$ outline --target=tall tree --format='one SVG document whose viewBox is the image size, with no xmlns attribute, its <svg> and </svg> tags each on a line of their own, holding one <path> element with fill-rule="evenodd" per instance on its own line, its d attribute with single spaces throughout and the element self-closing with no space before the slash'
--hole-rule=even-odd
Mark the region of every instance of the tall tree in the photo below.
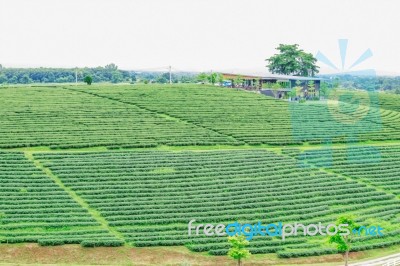
<svg viewBox="0 0 400 266">
<path fill-rule="evenodd" d="M 360 226 L 356 224 L 353 217 L 351 216 L 343 216 L 338 218 L 336 224 L 337 226 L 341 224 L 347 224 L 349 229 L 350 233 L 349 235 L 341 235 L 338 231 L 335 235 L 329 236 L 329 243 L 334 244 L 336 244 L 338 251 L 344 255 L 345 265 L 346 266 L 348 265 L 348 262 L 349 252 L 351 248 L 351 243 L 352 237 L 351 233 L 354 229 L 359 230 Z"/>
<path fill-rule="evenodd" d="M 231 246 L 231 247 L 228 252 L 228 255 L 232 258 L 236 260 L 237 260 L 237 265 L 240 266 L 242 265 L 242 260 L 248 257 L 252 254 L 245 247 L 249 245 L 249 241 L 247 241 L 245 236 L 243 235 L 237 236 L 239 235 L 234 235 L 236 236 L 228 237 L 228 241 Z"/>
<path fill-rule="evenodd" d="M 307 53 L 301 49 L 300 50 L 298 44 L 289 45 L 281 44 L 275 49 L 279 51 L 279 53 L 274 55 L 267 59 L 268 64 L 267 66 L 270 72 L 274 74 L 292 75 L 301 76 L 313 76 L 319 72 L 319 68 L 316 64 L 317 60 L 311 53 Z"/>
<path fill-rule="evenodd" d="M 211 84 L 215 84 L 217 81 L 218 75 L 219 74 L 214 72 L 208 75 L 208 80 Z"/>
</svg>

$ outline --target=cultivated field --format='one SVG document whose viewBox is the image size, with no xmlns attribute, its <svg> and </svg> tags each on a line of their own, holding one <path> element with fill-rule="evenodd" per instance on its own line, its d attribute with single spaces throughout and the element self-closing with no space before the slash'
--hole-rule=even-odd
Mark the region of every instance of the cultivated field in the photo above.
<svg viewBox="0 0 400 266">
<path fill-rule="evenodd" d="M 183 246 L 194 252 L 207 252 L 212 255 L 225 255 L 229 247 L 225 237 L 187 236 L 188 222 L 195 218 L 197 223 L 270 222 L 333 223 L 340 214 L 354 214 L 361 225 L 379 224 L 386 229 L 383 237 L 362 236 L 355 239 L 352 252 L 392 246 L 400 244 L 400 183 L 399 179 L 400 143 L 400 97 L 357 92 L 358 101 L 354 101 L 354 95 L 346 92 L 331 102 L 287 103 L 251 92 L 200 85 L 156 86 L 152 85 L 20 87 L 0 88 L 0 243 L 38 243 L 44 246 L 79 244 L 85 247 L 100 246 L 112 247 L 124 245 L 138 247 Z M 287 258 L 338 253 L 323 237 L 290 237 L 285 242 L 277 238 L 256 236 L 250 243 L 250 251 L 254 254 L 274 253 L 280 258 Z"/>
</svg>

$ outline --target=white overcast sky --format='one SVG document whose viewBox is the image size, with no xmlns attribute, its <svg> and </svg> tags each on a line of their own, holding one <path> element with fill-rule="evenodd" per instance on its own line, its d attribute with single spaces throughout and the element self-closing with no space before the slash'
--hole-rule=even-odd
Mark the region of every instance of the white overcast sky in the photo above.
<svg viewBox="0 0 400 266">
<path fill-rule="evenodd" d="M 336 64 L 341 65 L 337 40 L 343 38 L 349 39 L 347 57 L 347 66 L 354 62 L 366 49 L 370 48 L 374 55 L 355 69 L 373 68 L 382 73 L 400 73 L 400 36 L 399 32 L 400 20 L 400 1 L 394 0 L 263 0 L 87 0 L 0 0 L 0 64 L 6 67 L 85 67 L 103 66 L 112 61 L 122 69 L 149 69 L 172 65 L 173 68 L 183 70 L 214 71 L 238 70 L 265 71 L 265 59 L 275 53 L 274 48 L 280 43 L 290 44 L 297 43 L 305 50 L 314 54 L 320 50 Z M 324 66 L 321 71 L 329 71 Z"/>
</svg>

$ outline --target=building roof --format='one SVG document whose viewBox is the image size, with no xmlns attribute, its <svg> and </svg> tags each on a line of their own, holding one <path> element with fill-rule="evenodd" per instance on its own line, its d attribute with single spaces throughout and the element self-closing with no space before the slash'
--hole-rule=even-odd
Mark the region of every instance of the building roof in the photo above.
<svg viewBox="0 0 400 266">
<path fill-rule="evenodd" d="M 313 77 L 294 76 L 290 75 L 267 74 L 265 75 L 247 74 L 231 73 L 221 73 L 224 77 L 229 78 L 234 78 L 239 76 L 243 78 L 244 79 L 255 79 L 274 80 L 302 80 L 306 81 L 315 80 L 323 80 L 323 78 Z"/>
<path fill-rule="evenodd" d="M 271 74 L 264 76 L 263 79 L 275 79 L 296 80 L 308 80 L 306 81 L 315 80 L 321 80 L 324 78 L 312 77 L 295 76 L 289 75 L 284 75 Z"/>
</svg>

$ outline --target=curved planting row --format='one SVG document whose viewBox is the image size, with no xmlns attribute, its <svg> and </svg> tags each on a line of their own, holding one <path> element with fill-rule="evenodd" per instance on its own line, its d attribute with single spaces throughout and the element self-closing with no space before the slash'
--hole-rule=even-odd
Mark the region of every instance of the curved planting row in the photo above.
<svg viewBox="0 0 400 266">
<path fill-rule="evenodd" d="M 388 192 L 396 195 L 400 195 L 400 146 L 396 145 L 390 145 L 386 146 L 349 146 L 345 148 L 326 149 L 320 149 L 308 150 L 302 153 L 293 154 L 300 160 L 318 166 L 324 166 L 331 169 L 336 172 L 354 178 L 362 180 L 364 182 L 383 189 Z"/>
<path fill-rule="evenodd" d="M 215 255 L 226 254 L 227 246 L 226 237 L 188 236 L 188 222 L 196 218 L 196 224 L 241 222 L 254 223 L 261 221 L 265 223 L 332 223 L 342 213 L 355 213 L 360 223 L 368 225 L 373 220 L 386 219 L 397 215 L 400 201 L 394 196 L 345 177 L 323 171 L 313 167 L 307 167 L 298 160 L 263 150 L 252 150 L 200 151 L 196 152 L 128 151 L 73 153 L 45 153 L 35 154 L 35 158 L 40 161 L 62 180 L 65 185 L 73 190 L 94 208 L 99 211 L 109 224 L 124 235 L 126 241 L 136 246 L 164 246 L 185 245 L 193 251 L 205 251 Z M 276 253 L 283 257 L 299 256 L 331 253 L 332 249 L 323 237 L 305 237 L 301 235 L 283 241 L 277 238 L 257 237 L 250 241 L 250 248 L 253 253 Z M 354 247 L 361 250 L 383 243 L 394 243 L 391 239 L 375 238 L 362 241 Z M 396 238 L 399 234 L 394 234 L 391 238 Z"/>
<path fill-rule="evenodd" d="M 224 88 L 218 88 L 206 86 L 183 86 L 175 85 L 167 87 L 134 85 L 136 86 L 120 86 L 116 87 L 102 86 L 89 88 L 80 86 L 76 90 L 118 101 L 129 103 L 152 111 L 169 115 L 183 120 L 224 134 L 251 145 L 266 144 L 276 145 L 297 144 L 306 142 L 315 143 L 321 143 L 326 141 L 337 142 L 361 141 L 372 140 L 378 141 L 390 139 L 395 140 L 400 140 L 400 110 L 392 110 L 380 109 L 380 103 L 375 95 L 366 100 L 364 96 L 358 101 L 359 92 L 347 91 L 339 98 L 340 102 L 329 101 L 303 104 L 291 103 L 271 98 L 258 94 Z"/>
<path fill-rule="evenodd" d="M 118 239 L 107 230 L 100 228 L 100 224 L 84 209 L 75 201 L 61 188 L 25 158 L 23 153 L 9 152 L 0 152 L 0 243 L 11 243 L 36 242 L 42 245 L 53 245 L 65 243 L 70 243 L 79 244 L 85 241 L 96 241 L 105 245 L 110 241 L 117 241 Z"/>
<path fill-rule="evenodd" d="M 113 101 L 83 93 L 73 91 L 59 87 L 54 88 L 38 87 L 20 87 L 0 89 L 0 148 L 11 148 L 41 146 L 48 146 L 52 148 L 83 148 L 99 146 L 105 146 L 111 148 L 119 148 L 154 147 L 160 145 L 178 146 L 197 145 L 236 145 L 240 143 L 231 138 L 189 123 L 180 122 L 143 109 L 138 107 Z"/>
</svg>

